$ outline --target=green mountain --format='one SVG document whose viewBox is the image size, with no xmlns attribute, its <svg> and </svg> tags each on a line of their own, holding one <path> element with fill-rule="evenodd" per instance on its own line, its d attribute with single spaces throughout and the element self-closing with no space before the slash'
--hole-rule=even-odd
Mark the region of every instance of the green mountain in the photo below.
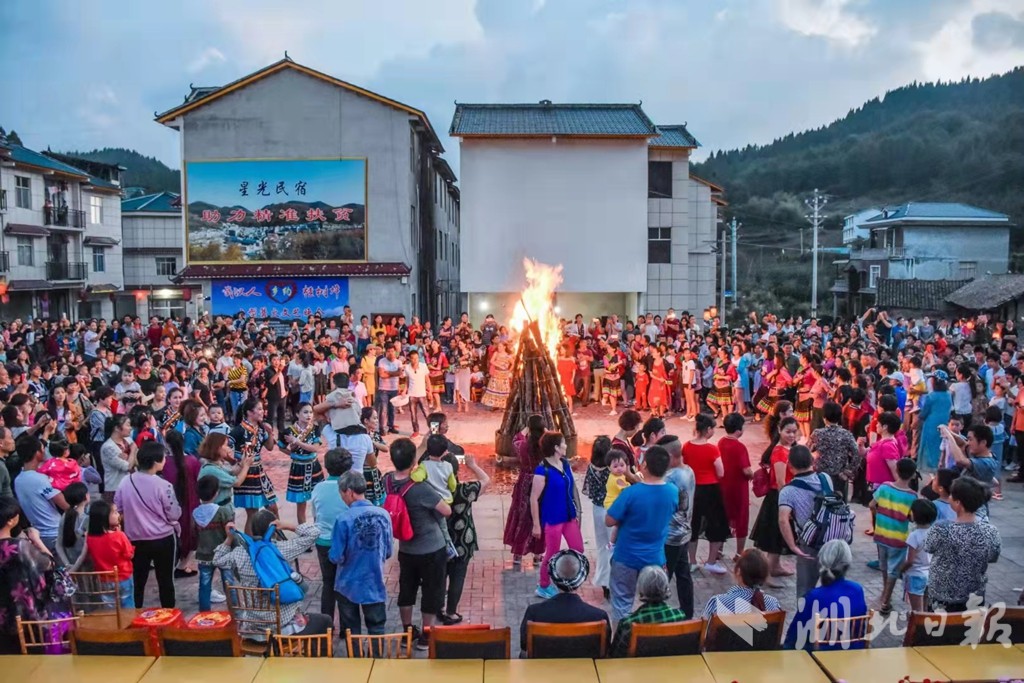
<svg viewBox="0 0 1024 683">
<path fill-rule="evenodd" d="M 180 193 L 180 171 L 169 168 L 156 158 L 144 156 L 135 151 L 121 148 L 105 148 L 86 152 L 66 152 L 70 155 L 101 162 L 121 165 L 127 169 L 122 180 L 122 188 L 142 187 L 148 193 L 167 191 Z"/>
<path fill-rule="evenodd" d="M 797 305 L 808 300 L 810 263 L 807 256 L 800 257 L 801 235 L 809 246 L 808 210 L 803 201 L 817 188 L 829 196 L 822 245 L 833 246 L 840 244 L 842 217 L 869 207 L 913 201 L 959 201 L 1008 214 L 1015 225 L 1024 226 L 1024 78 L 1024 66 L 998 76 L 944 83 L 914 83 L 885 93 L 826 126 L 777 139 L 769 144 L 713 153 L 706 161 L 693 165 L 693 173 L 724 186 L 729 204 L 725 216 L 742 222 L 739 241 L 739 289 L 757 295 L 776 286 L 775 270 L 786 271 L 788 278 L 781 280 L 782 289 L 765 302 Z M 1024 246 L 1024 231 L 1017 230 L 1012 240 L 1015 252 Z M 822 283 L 833 276 L 827 265 L 820 268 Z"/>
</svg>

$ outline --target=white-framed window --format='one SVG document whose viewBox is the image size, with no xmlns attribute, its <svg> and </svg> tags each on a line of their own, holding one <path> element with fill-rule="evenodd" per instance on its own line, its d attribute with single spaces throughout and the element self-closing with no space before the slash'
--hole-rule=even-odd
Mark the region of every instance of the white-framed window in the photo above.
<svg viewBox="0 0 1024 683">
<path fill-rule="evenodd" d="M 15 176 L 15 185 L 16 195 L 15 199 L 17 208 L 32 209 L 31 192 L 31 177 Z"/>
<path fill-rule="evenodd" d="M 19 266 L 34 266 L 34 240 L 30 237 L 19 236 L 17 239 L 17 262 Z"/>
<path fill-rule="evenodd" d="M 156 264 L 156 271 L 157 275 L 168 276 L 172 276 L 176 275 L 176 257 L 170 256 L 159 256 L 155 258 Z"/>
<path fill-rule="evenodd" d="M 106 272 L 105 261 L 105 249 L 102 247 L 92 247 L 92 269 L 94 273 Z"/>
<path fill-rule="evenodd" d="M 149 300 L 149 316 L 157 316 L 163 319 L 169 318 L 173 316 L 182 319 L 185 314 L 185 302 L 181 299 L 156 299 L 151 297 Z"/>
<path fill-rule="evenodd" d="M 89 197 L 89 222 L 92 224 L 101 224 L 103 220 L 103 198 L 99 196 L 91 195 Z"/>
<path fill-rule="evenodd" d="M 960 261 L 958 265 L 958 275 L 957 279 L 974 279 L 977 275 L 977 261 Z"/>
<path fill-rule="evenodd" d="M 881 276 L 881 265 L 869 265 L 869 277 L 868 288 L 876 288 L 879 280 Z"/>
</svg>

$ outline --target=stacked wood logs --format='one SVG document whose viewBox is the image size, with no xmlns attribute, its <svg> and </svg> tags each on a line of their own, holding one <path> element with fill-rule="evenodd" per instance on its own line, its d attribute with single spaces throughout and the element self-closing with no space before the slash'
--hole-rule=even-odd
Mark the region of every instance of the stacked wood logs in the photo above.
<svg viewBox="0 0 1024 683">
<path fill-rule="evenodd" d="M 495 447 L 499 458 L 516 459 L 512 441 L 515 434 L 526 428 L 530 414 L 540 414 L 544 420 L 547 429 L 561 432 L 565 438 L 567 446 L 567 457 L 572 458 L 576 456 L 577 434 L 571 414 L 561 386 L 555 363 L 548 353 L 536 322 L 531 322 L 521 333 L 513 367 L 513 377 L 501 424 L 496 433 Z"/>
</svg>

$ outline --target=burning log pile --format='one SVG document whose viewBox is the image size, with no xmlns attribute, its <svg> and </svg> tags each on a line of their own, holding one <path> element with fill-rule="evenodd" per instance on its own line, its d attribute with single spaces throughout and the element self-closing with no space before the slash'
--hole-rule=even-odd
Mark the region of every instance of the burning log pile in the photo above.
<svg viewBox="0 0 1024 683">
<path fill-rule="evenodd" d="M 496 432 L 495 448 L 499 458 L 515 459 L 516 454 L 512 445 L 514 434 L 526 428 L 529 415 L 541 414 L 548 429 L 558 431 L 565 437 L 568 458 L 575 458 L 577 445 L 577 432 L 557 374 L 556 366 L 546 346 L 537 321 L 531 321 L 522 328 L 513 368 L 513 376 L 509 395 L 500 427 Z"/>
</svg>

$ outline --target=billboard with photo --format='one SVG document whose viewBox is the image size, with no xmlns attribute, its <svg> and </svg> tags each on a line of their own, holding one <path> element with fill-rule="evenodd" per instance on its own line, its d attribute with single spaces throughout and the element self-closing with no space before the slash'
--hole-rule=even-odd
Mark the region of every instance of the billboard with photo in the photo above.
<svg viewBox="0 0 1024 683">
<path fill-rule="evenodd" d="M 185 167 L 187 260 L 191 264 L 330 262 L 355 262 L 367 260 L 366 221 L 367 165 L 365 158 L 328 159 L 237 159 L 188 162 Z"/>
</svg>

